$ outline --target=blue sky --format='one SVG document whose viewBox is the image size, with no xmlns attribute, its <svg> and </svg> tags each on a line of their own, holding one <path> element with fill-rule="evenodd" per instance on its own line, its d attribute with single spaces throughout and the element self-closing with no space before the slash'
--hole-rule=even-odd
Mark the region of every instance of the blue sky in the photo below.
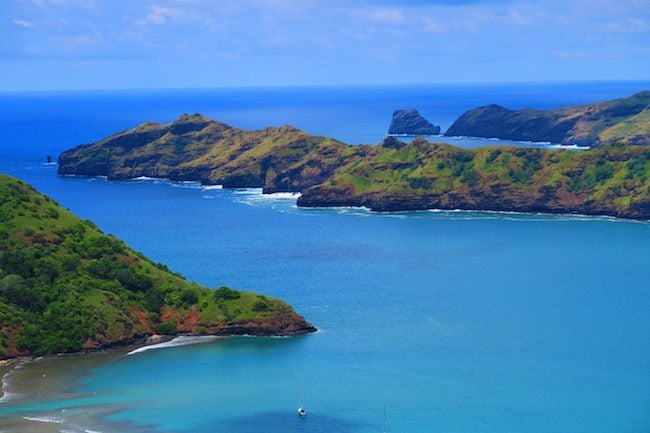
<svg viewBox="0 0 650 433">
<path fill-rule="evenodd" d="M 650 79 L 650 0 L 429 0 L 353 0 L 0 0 L 0 90 L 87 89 L 307 85 L 393 84 L 472 82 Z"/>
</svg>

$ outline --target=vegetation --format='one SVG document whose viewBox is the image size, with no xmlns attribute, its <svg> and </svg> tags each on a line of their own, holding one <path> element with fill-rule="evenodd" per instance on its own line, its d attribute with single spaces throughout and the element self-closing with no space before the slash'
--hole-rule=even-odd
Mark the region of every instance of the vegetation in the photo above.
<svg viewBox="0 0 650 433">
<path fill-rule="evenodd" d="M 60 155 L 58 169 L 60 174 L 93 175 L 104 175 L 114 179 L 134 178 L 140 176 L 159 177 L 182 181 L 187 180 L 200 181 L 207 184 L 220 184 L 226 187 L 264 187 L 271 192 L 275 190 L 300 191 L 315 178 L 323 180 L 331 176 L 333 167 L 348 153 L 348 146 L 333 139 L 313 136 L 290 126 L 253 131 L 241 130 L 197 114 L 182 116 L 174 122 L 162 125 L 154 122 L 145 123 L 131 130 L 112 135 L 101 141 L 87 145 L 79 146 Z M 300 171 L 296 172 L 293 167 L 299 167 Z"/>
<path fill-rule="evenodd" d="M 408 144 L 390 136 L 379 146 L 352 146 L 324 137 L 316 137 L 289 126 L 253 131 L 244 131 L 198 115 L 184 116 L 169 124 L 147 123 L 92 144 L 80 146 L 63 153 L 58 161 L 61 174 L 106 175 L 113 178 L 155 176 L 222 184 L 226 187 L 263 187 L 265 192 L 298 191 L 303 193 L 297 203 L 301 206 L 365 206 L 382 211 L 393 211 L 437 208 L 548 212 L 571 212 L 648 219 L 650 215 L 647 168 L 650 154 L 641 144 L 650 144 L 650 92 L 642 92 L 630 97 L 587 106 L 571 107 L 552 111 L 530 110 L 511 111 L 495 105 L 472 110 L 461 117 L 450 130 L 454 134 L 589 144 L 596 147 L 584 152 L 511 147 L 490 147 L 468 150 L 418 139 Z M 132 280 L 131 276 L 119 274 L 125 284 Z M 458 132 L 461 126 L 471 129 Z"/>
<path fill-rule="evenodd" d="M 492 137 L 504 139 L 539 141 L 597 147 L 613 144 L 650 145 L 650 91 L 644 91 L 628 97 L 595 104 L 562 108 L 555 110 L 538 110 L 532 109 L 512 110 L 496 105 L 490 105 L 469 110 L 458 119 L 444 135 L 451 136 L 463 136 Z"/>
<path fill-rule="evenodd" d="M 381 211 L 429 209 L 469 209 L 564 213 L 569 212 L 639 218 L 650 218 L 650 148 L 630 146 L 611 146 L 587 151 L 551 150 L 517 147 L 485 147 L 472 150 L 461 149 L 445 144 L 427 142 L 421 138 L 399 148 L 378 146 L 365 158 L 341 167 L 332 179 L 304 191 L 298 202 L 303 206 L 364 206 Z"/>
<path fill-rule="evenodd" d="M 164 265 L 154 263 L 112 236 L 103 234 L 92 222 L 81 220 L 23 182 L 5 175 L 0 175 L 0 359 L 25 354 L 72 352 L 122 343 L 157 332 L 170 335 L 179 332 L 222 334 L 238 333 L 286 335 L 314 330 L 284 302 L 252 293 L 223 288 L 214 291 L 187 281 L 178 275 L 170 273 Z M 262 298 L 267 308 L 261 310 L 258 305 Z"/>
</svg>

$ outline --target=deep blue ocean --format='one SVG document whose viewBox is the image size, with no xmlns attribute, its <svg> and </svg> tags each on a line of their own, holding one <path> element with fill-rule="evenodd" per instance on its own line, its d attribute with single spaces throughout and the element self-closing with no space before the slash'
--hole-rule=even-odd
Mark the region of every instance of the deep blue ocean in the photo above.
<svg viewBox="0 0 650 433">
<path fill-rule="evenodd" d="M 650 82 L 510 84 L 506 85 L 178 90 L 107 92 L 0 93 L 0 171 L 25 180 L 83 218 L 92 219 L 103 231 L 116 235 L 137 250 L 204 285 L 257 291 L 285 299 L 320 330 L 316 334 L 292 338 L 234 338 L 206 344 L 149 351 L 128 356 L 125 350 L 102 356 L 47 359 L 27 365 L 6 379 L 9 396 L 0 402 L 0 431 L 120 432 L 273 433 L 307 432 L 380 433 L 386 406 L 388 432 L 497 433 L 646 433 L 650 431 L 650 224 L 602 218 L 470 212 L 427 212 L 376 214 L 360 209 L 298 209 L 290 196 L 262 196 L 259 191 L 204 189 L 200 185 L 150 181 L 111 182 L 96 178 L 57 177 L 55 166 L 44 165 L 45 157 L 149 120 L 169 122 L 182 113 L 199 112 L 235 126 L 250 128 L 287 124 L 354 144 L 383 140 L 394 109 L 412 107 L 445 130 L 466 109 L 494 102 L 513 108 L 548 108 L 601 101 L 650 89 Z M 22 371 L 47 367 L 48 362 L 58 368 L 41 378 L 44 390 L 54 382 L 59 392 L 12 396 Z M 493 140 L 439 139 L 470 147 L 500 143 Z M 310 415 L 304 420 L 295 415 L 300 394 Z"/>
</svg>

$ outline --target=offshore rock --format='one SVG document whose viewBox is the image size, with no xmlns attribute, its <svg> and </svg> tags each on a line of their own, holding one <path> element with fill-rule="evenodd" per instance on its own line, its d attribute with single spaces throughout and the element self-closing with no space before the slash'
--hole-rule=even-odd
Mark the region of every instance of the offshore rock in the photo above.
<svg viewBox="0 0 650 433">
<path fill-rule="evenodd" d="M 418 135 L 436 135 L 440 134 L 440 126 L 435 126 L 419 114 L 418 110 L 412 109 L 401 109 L 394 112 L 388 133 L 391 134 Z"/>
</svg>

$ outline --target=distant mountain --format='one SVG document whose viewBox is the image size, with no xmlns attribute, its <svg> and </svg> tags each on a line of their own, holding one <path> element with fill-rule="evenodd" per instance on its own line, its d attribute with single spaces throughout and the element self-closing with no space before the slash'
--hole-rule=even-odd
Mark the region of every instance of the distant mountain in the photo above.
<svg viewBox="0 0 650 433">
<path fill-rule="evenodd" d="M 628 145 L 650 145 L 650 91 L 644 91 L 628 97 L 595 104 L 567 107 L 554 110 L 538 110 L 534 109 L 510 110 L 498 105 L 490 105 L 477 108 L 468 111 L 455 121 L 445 134 L 447 136 L 468 136 L 557 143 L 562 144 L 575 144 L 580 146 L 599 147 L 612 144 Z"/>
<path fill-rule="evenodd" d="M 232 334 L 289 335 L 310 332 L 316 330 L 287 304 L 277 299 L 248 292 L 242 292 L 224 287 L 213 290 L 192 283 L 127 247 L 122 241 L 102 233 L 92 222 L 78 218 L 49 198 L 39 193 L 20 180 L 0 174 L 0 359 L 21 355 L 72 352 L 128 343 L 155 333 L 166 334 L 186 333 L 228 335 Z"/>
<path fill-rule="evenodd" d="M 419 114 L 418 110 L 412 109 L 403 109 L 394 111 L 388 133 L 390 134 L 403 135 L 436 135 L 440 134 L 440 126 L 435 126 Z"/>
</svg>

